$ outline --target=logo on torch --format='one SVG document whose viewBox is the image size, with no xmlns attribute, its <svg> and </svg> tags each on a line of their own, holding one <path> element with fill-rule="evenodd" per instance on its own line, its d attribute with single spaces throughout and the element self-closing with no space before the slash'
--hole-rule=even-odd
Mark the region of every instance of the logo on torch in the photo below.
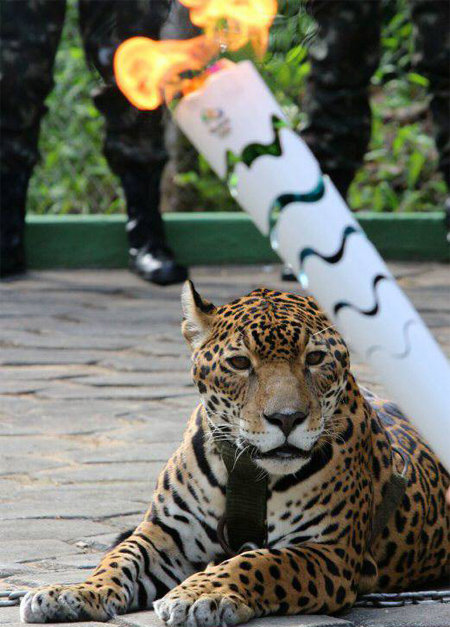
<svg viewBox="0 0 450 627">
<path fill-rule="evenodd" d="M 207 127 L 210 133 L 218 136 L 222 138 L 227 136 L 231 131 L 231 122 L 222 109 L 218 108 L 206 108 L 201 113 L 201 120 Z"/>
</svg>

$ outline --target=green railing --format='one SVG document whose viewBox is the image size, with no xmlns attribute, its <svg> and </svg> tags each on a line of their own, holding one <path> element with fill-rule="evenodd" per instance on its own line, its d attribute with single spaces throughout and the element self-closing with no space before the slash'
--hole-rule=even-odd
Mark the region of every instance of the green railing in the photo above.
<svg viewBox="0 0 450 627">
<path fill-rule="evenodd" d="M 127 247 L 124 215 L 111 216 L 30 216 L 27 220 L 26 242 L 29 268 L 114 268 L 127 266 Z M 168 213 L 164 217 L 169 242 L 180 262 L 190 265 L 207 264 L 234 264 L 270 263 L 279 261 L 267 239 L 259 233 L 247 215 L 243 213 L 198 213 Z M 384 258 L 390 260 L 423 260 L 450 261 L 450 247 L 447 236 L 443 212 L 398 214 L 362 213 L 356 215 L 359 222 Z"/>
</svg>

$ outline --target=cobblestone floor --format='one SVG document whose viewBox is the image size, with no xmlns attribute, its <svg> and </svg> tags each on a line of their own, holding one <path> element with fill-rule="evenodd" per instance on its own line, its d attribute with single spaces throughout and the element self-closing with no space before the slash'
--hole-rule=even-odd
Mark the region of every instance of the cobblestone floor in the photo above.
<svg viewBox="0 0 450 627">
<path fill-rule="evenodd" d="M 31 274 L 23 280 L 2 284 L 0 341 L 2 373 L 0 384 L 1 421 L 0 437 L 0 589 L 23 589 L 48 583 L 82 581 L 117 533 L 136 524 L 147 506 L 155 480 L 164 463 L 181 438 L 183 428 L 197 397 L 189 378 L 189 357 L 180 333 L 179 286 L 162 289 L 148 285 L 124 271 L 57 271 Z M 450 274 L 447 267 L 434 264 L 396 264 L 391 267 L 446 351 L 450 355 Z M 391 610 L 358 610 L 341 619 L 322 617 L 273 618 L 254 622 L 255 627 L 344 626 L 387 627 L 450 627 L 449 605 Z M 297 289 L 296 284 L 280 284 L 278 268 L 197 268 L 192 275 L 200 291 L 218 304 L 260 285 Z M 155 626 L 159 624 L 151 611 L 118 618 L 115 622 L 123 626 Z M 364 365 L 355 360 L 355 369 L 361 381 L 380 391 L 375 378 Z M 18 607 L 0 608 L 0 624 L 18 624 Z"/>
</svg>

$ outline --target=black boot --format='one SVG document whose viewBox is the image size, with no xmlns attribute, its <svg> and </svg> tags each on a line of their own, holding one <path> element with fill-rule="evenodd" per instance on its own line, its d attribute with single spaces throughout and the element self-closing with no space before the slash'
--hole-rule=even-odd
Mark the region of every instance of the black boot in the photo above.
<svg viewBox="0 0 450 627">
<path fill-rule="evenodd" d="M 141 170 L 137 167 L 120 175 L 127 202 L 127 211 L 128 215 L 127 232 L 130 247 L 129 252 L 130 269 L 146 280 L 161 285 L 167 285 L 183 282 L 188 276 L 187 269 L 176 262 L 173 253 L 167 245 L 162 217 L 159 211 L 160 185 L 162 165 L 153 168 L 151 172 Z"/>
<path fill-rule="evenodd" d="M 0 179 L 0 192 L 1 196 L 0 209 L 0 277 L 4 278 L 22 274 L 26 271 L 26 265 L 24 243 L 25 213 L 26 196 L 30 174 L 30 170 L 8 170 L 2 171 Z"/>
<path fill-rule="evenodd" d="M 152 246 L 149 244 L 139 249 L 130 248 L 129 255 L 130 269 L 135 272 L 144 279 L 159 285 L 166 285 L 184 282 L 188 276 L 187 268 L 176 263 L 172 251 L 166 246 Z"/>
</svg>

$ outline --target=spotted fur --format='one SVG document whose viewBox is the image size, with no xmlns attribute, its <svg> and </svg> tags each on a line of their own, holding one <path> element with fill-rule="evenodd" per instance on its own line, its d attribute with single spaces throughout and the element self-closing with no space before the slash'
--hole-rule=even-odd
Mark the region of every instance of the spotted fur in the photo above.
<svg viewBox="0 0 450 627">
<path fill-rule="evenodd" d="M 117 614 L 153 606 L 158 616 L 170 626 L 233 625 L 268 614 L 333 613 L 351 607 L 358 593 L 378 590 L 387 591 L 421 585 L 444 575 L 450 561 L 450 519 L 444 496 L 450 477 L 396 406 L 362 392 L 351 373 L 346 344 L 312 298 L 261 289 L 231 303 L 217 308 L 201 298 L 190 283 L 184 287 L 184 334 L 193 351 L 193 378 L 203 399 L 189 421 L 182 444 L 162 471 L 145 520 L 106 555 L 92 575 L 81 585 L 54 586 L 30 592 L 22 602 L 21 617 L 28 622 L 91 620 L 105 621 Z M 240 450 L 248 448 L 262 473 L 268 474 L 267 546 L 225 559 L 217 537 L 217 524 L 224 511 L 227 474 L 216 445 L 219 439 L 231 439 Z M 402 471 L 403 459 L 394 453 L 394 446 L 408 459 L 408 488 L 401 503 L 377 539 L 370 540 L 374 515 L 394 470 Z"/>
</svg>

